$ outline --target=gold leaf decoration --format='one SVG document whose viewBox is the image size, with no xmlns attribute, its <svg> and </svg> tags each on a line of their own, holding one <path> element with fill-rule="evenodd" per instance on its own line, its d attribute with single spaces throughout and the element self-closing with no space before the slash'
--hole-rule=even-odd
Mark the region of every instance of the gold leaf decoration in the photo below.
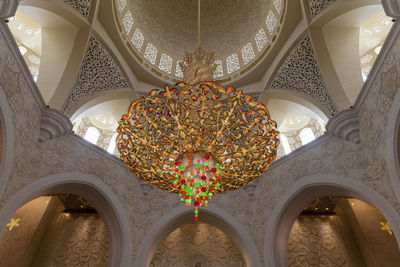
<svg viewBox="0 0 400 267">
<path fill-rule="evenodd" d="M 380 228 L 382 231 L 386 231 L 387 232 L 391 235 L 393 235 L 392 229 L 389 223 L 387 222 L 380 222 L 380 223 L 382 227 Z"/>
<path fill-rule="evenodd" d="M 13 218 L 12 217 L 10 221 L 6 226 L 8 229 L 10 231 L 15 228 L 20 226 L 19 222 L 20 222 L 21 219 L 19 218 L 15 219 Z"/>
<path fill-rule="evenodd" d="M 225 88 L 214 82 L 202 82 L 192 85 L 181 82 L 174 88 L 164 87 L 164 90 L 152 90 L 148 96 L 135 101 L 129 106 L 128 113 L 122 116 L 118 129 L 117 145 L 121 158 L 133 173 L 148 183 L 161 189 L 177 193 L 177 189 L 172 186 L 171 179 L 174 175 L 175 161 L 189 153 L 208 153 L 221 165 L 221 186 L 216 193 L 221 193 L 237 189 L 248 184 L 255 179 L 262 175 L 276 158 L 279 141 L 277 137 L 276 122 L 271 119 L 268 111 L 264 104 L 254 101 L 242 92 L 231 87 Z"/>
</svg>

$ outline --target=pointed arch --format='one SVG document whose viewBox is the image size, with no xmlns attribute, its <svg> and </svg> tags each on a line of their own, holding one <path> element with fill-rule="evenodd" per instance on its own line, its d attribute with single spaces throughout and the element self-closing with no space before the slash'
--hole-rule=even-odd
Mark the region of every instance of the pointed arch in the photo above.
<svg viewBox="0 0 400 267">
<path fill-rule="evenodd" d="M 268 224 L 264 240 L 264 258 L 269 260 L 272 266 L 287 266 L 287 248 L 289 235 L 294 222 L 304 207 L 317 197 L 331 195 L 346 197 L 356 198 L 368 203 L 380 211 L 392 227 L 394 233 L 398 244 L 400 244 L 400 216 L 389 202 L 380 194 L 366 185 L 353 179 L 346 177 L 327 175 L 322 176 L 318 175 L 314 175 L 305 177 L 292 185 L 280 199 L 270 217 L 271 219 Z"/>
<path fill-rule="evenodd" d="M 205 209 L 200 209 L 199 221 L 203 221 L 220 229 L 228 235 L 238 247 L 247 266 L 257 267 L 261 267 L 258 251 L 255 245 L 245 229 L 230 215 L 224 211 L 214 207 L 209 207 Z M 177 228 L 188 223 L 193 222 L 193 211 L 190 209 L 182 207 L 174 210 L 160 219 L 150 230 L 145 237 L 139 250 L 137 256 L 134 266 L 144 266 L 148 267 L 158 246 L 167 235 Z"/>
<path fill-rule="evenodd" d="M 93 175 L 76 172 L 72 173 L 62 173 L 48 176 L 38 180 L 28 185 L 13 195 L 0 211 L 0 229 L 4 230 L 8 221 L 18 208 L 30 201 L 40 196 L 68 193 L 84 196 L 86 200 L 93 204 L 97 211 L 104 221 L 109 234 L 111 247 L 110 256 L 110 266 L 122 266 L 120 267 L 130 266 L 130 254 L 132 250 L 132 234 L 130 229 L 128 220 L 121 204 L 117 199 L 112 190 L 105 185 L 99 178 Z"/>
</svg>

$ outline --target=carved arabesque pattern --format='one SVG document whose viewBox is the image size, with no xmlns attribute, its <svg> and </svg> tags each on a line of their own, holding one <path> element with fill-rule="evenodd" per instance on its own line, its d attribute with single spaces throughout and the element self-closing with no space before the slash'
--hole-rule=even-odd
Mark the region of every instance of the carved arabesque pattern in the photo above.
<svg viewBox="0 0 400 267">
<path fill-rule="evenodd" d="M 336 113 L 335 106 L 328 92 L 321 75 L 318 64 L 315 58 L 313 49 L 309 35 L 307 33 L 296 46 L 292 50 L 280 67 L 275 76 L 271 84 L 270 88 L 294 90 L 298 92 L 312 97 L 323 104 L 332 114 Z"/>
<path fill-rule="evenodd" d="M 311 14 L 313 18 L 322 12 L 332 4 L 336 2 L 338 0 L 309 0 L 309 5 L 311 13 Z"/>
<path fill-rule="evenodd" d="M 288 243 L 288 265 L 292 267 L 303 266 L 349 266 L 346 254 L 346 248 L 343 247 L 340 242 L 340 238 L 335 230 L 334 223 L 335 216 L 300 216 L 295 222 L 291 231 Z"/>
<path fill-rule="evenodd" d="M 98 39 L 93 35 L 91 35 L 89 41 L 87 50 L 84 58 L 75 84 L 64 108 L 64 112 L 68 112 L 72 107 L 78 103 L 81 98 L 101 91 L 129 87 L 128 83 L 126 78 L 114 59 Z"/>
<path fill-rule="evenodd" d="M 75 9 L 81 14 L 85 17 L 88 18 L 90 10 L 91 2 L 91 0 L 63 0 L 64 2 L 65 3 L 74 9 Z"/>
<path fill-rule="evenodd" d="M 68 266 L 89 266 L 104 267 L 108 266 L 109 258 L 109 242 L 106 228 L 101 218 L 98 214 L 84 214 L 60 213 L 55 223 L 52 223 L 41 246 L 41 250 L 35 263 L 41 266 L 63 267 Z"/>
<path fill-rule="evenodd" d="M 151 266 L 158 267 L 194 267 L 199 262 L 201 266 L 214 267 L 244 267 L 245 263 L 237 246 L 232 242 L 231 238 L 219 229 L 211 225 L 203 223 L 193 223 L 182 226 L 176 229 L 167 236 L 159 246 L 152 260 Z"/>
</svg>

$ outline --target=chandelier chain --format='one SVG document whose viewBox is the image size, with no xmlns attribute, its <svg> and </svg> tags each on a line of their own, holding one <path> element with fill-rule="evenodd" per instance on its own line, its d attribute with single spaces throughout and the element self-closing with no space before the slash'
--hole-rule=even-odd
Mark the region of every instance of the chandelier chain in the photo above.
<svg viewBox="0 0 400 267">
<path fill-rule="evenodd" d="M 197 43 L 197 48 L 200 48 L 200 28 L 201 12 L 201 0 L 198 0 L 198 23 L 197 27 L 199 29 L 197 29 L 198 31 L 197 38 L 198 36 L 197 40 L 198 38 Z"/>
</svg>

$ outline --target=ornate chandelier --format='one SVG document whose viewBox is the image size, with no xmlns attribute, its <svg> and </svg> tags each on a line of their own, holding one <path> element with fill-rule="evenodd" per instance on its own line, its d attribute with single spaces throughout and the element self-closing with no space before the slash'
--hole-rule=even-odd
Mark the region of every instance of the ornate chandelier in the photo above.
<svg viewBox="0 0 400 267">
<path fill-rule="evenodd" d="M 276 122 L 272 120 L 265 105 L 256 101 L 252 101 L 252 97 L 231 87 L 225 88 L 212 80 L 215 69 L 213 54 L 208 55 L 199 47 L 194 53 L 187 53 L 181 66 L 184 76 L 184 81 L 179 83 L 173 89 L 166 85 L 163 89 L 154 89 L 145 97 L 132 102 L 127 112 L 119 121 L 117 145 L 121 158 L 133 173 L 149 184 L 166 191 L 178 193 L 180 199 L 188 206 L 194 205 L 195 221 L 198 216 L 198 207 L 207 205 L 209 200 L 216 194 L 238 189 L 246 185 L 263 174 L 276 157 L 278 144 Z"/>
</svg>

